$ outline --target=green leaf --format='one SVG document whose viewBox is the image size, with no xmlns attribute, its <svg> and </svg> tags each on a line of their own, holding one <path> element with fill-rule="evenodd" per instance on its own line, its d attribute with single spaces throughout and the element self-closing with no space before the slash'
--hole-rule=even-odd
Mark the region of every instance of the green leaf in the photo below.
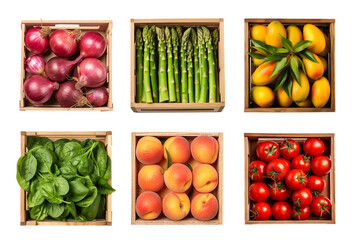
<svg viewBox="0 0 356 240">
<path fill-rule="evenodd" d="M 258 40 L 252 39 L 251 38 L 251 43 L 256 47 L 258 47 L 264 49 L 266 52 L 267 50 L 267 46 L 269 46 L 265 43 Z"/>
<path fill-rule="evenodd" d="M 288 69 L 286 68 L 284 68 L 279 76 L 278 76 L 276 84 L 274 91 L 276 91 L 282 86 L 283 86 L 288 76 Z"/>
<path fill-rule="evenodd" d="M 287 57 L 282 58 L 280 61 L 279 60 L 276 64 L 271 74 L 270 78 L 271 78 L 280 72 L 286 65 L 287 61 Z"/>
<path fill-rule="evenodd" d="M 307 74 L 305 68 L 304 64 L 298 55 L 297 58 L 299 62 L 302 67 L 302 69 L 305 75 Z"/>
<path fill-rule="evenodd" d="M 187 166 L 192 172 L 193 170 L 193 169 L 190 164 L 187 164 Z"/>
<path fill-rule="evenodd" d="M 279 61 L 284 58 L 282 57 L 284 56 L 278 55 L 272 55 L 265 57 L 262 63 L 263 64 L 270 61 Z"/>
<path fill-rule="evenodd" d="M 69 185 L 67 181 L 64 177 L 60 176 L 59 177 L 55 177 L 53 180 L 55 188 L 58 194 L 63 196 L 67 194 L 69 191 Z"/>
<path fill-rule="evenodd" d="M 288 39 L 287 39 L 280 34 L 280 39 L 281 37 L 282 44 L 285 48 L 291 52 L 293 52 L 293 46 L 292 42 Z"/>
<path fill-rule="evenodd" d="M 65 209 L 65 205 L 63 204 L 56 204 L 50 203 L 47 205 L 48 213 L 51 217 L 56 218 L 60 217 L 63 213 Z"/>
<path fill-rule="evenodd" d="M 282 48 L 277 48 L 276 51 L 276 53 L 281 53 L 281 54 L 285 53 L 289 53 L 290 51 L 288 49 Z"/>
<path fill-rule="evenodd" d="M 316 63 L 319 63 L 314 56 L 312 52 L 306 49 L 304 49 L 304 50 L 298 53 L 302 58 L 305 58 L 310 60 Z"/>
<path fill-rule="evenodd" d="M 256 53 L 248 52 L 249 55 L 254 58 L 259 59 L 263 59 L 267 56 L 260 54 Z"/>
<path fill-rule="evenodd" d="M 277 48 L 269 45 L 267 45 L 267 49 L 269 53 L 273 54 L 277 54 Z"/>
<path fill-rule="evenodd" d="M 268 55 L 268 52 L 266 48 L 259 47 L 253 46 L 251 46 L 251 48 L 256 50 L 260 52 L 265 55 Z"/>
<path fill-rule="evenodd" d="M 294 52 L 296 53 L 302 51 L 309 46 L 312 42 L 313 41 L 303 40 L 295 44 L 294 48 Z"/>
<path fill-rule="evenodd" d="M 283 86 L 284 90 L 287 94 L 290 97 L 288 98 L 292 98 L 292 80 L 289 75 L 288 78 L 284 84 Z"/>
<path fill-rule="evenodd" d="M 25 181 L 29 181 L 35 176 L 37 168 L 37 161 L 35 157 L 30 153 L 29 153 L 25 155 L 25 156 L 20 167 L 21 174 L 25 180 Z"/>
<path fill-rule="evenodd" d="M 166 170 L 172 165 L 172 160 L 168 150 L 167 149 L 166 147 L 165 149 L 167 156 L 167 163 L 165 171 Z"/>
<path fill-rule="evenodd" d="M 69 211 L 74 218 L 76 223 L 77 219 L 77 213 L 76 208 L 74 202 L 70 202 L 69 204 L 66 204 L 66 206 Z"/>
<path fill-rule="evenodd" d="M 28 192 L 30 189 L 30 181 L 26 181 L 22 175 L 21 172 L 21 166 L 23 161 L 25 157 L 26 156 L 22 156 L 18 159 L 17 166 L 17 170 L 16 177 L 17 181 L 21 188 Z"/>
<path fill-rule="evenodd" d="M 290 68 L 291 74 L 296 81 L 297 81 L 300 86 L 301 86 L 300 77 L 299 71 L 298 68 L 298 64 L 297 60 L 293 57 L 291 57 L 290 64 Z"/>
</svg>

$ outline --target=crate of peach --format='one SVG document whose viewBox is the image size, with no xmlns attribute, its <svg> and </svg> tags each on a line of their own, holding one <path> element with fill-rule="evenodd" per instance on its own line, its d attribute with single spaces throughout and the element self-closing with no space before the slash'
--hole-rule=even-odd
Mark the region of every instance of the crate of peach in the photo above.
<svg viewBox="0 0 356 240">
<path fill-rule="evenodd" d="M 335 19 L 245 19 L 245 112 L 335 112 Z"/>
<path fill-rule="evenodd" d="M 222 224 L 222 151 L 223 137 L 222 133 L 132 133 L 132 224 Z"/>
<path fill-rule="evenodd" d="M 335 224 L 335 165 L 334 142 L 334 134 L 245 134 L 245 224 L 272 223 L 278 224 L 283 223 L 324 223 Z"/>
<path fill-rule="evenodd" d="M 112 110 L 112 84 L 111 45 L 112 21 L 21 21 L 22 37 L 21 64 L 21 89 L 20 110 L 98 110 L 105 111 Z"/>
</svg>

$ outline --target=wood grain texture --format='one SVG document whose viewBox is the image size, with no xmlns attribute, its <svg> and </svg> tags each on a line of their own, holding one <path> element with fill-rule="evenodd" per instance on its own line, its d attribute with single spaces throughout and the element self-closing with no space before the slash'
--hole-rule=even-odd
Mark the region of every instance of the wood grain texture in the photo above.
<svg viewBox="0 0 356 240">
<path fill-rule="evenodd" d="M 245 55 L 244 60 L 245 68 L 244 95 L 244 111 L 247 112 L 335 112 L 336 108 L 335 103 L 336 102 L 335 95 L 335 19 L 281 19 L 277 18 L 263 19 L 256 19 L 248 18 L 244 20 L 244 32 L 245 38 L 244 43 Z M 288 24 L 302 25 L 308 23 L 314 24 L 321 27 L 327 28 L 328 32 L 326 34 L 328 35 L 330 43 L 330 50 L 328 56 L 325 58 L 328 62 L 328 75 L 327 77 L 330 83 L 331 90 L 329 104 L 328 102 L 327 107 L 321 108 L 316 108 L 312 107 L 308 108 L 296 107 L 290 107 L 286 108 L 280 107 L 262 108 L 257 106 L 251 106 L 250 101 L 250 93 L 251 85 L 250 78 L 254 69 L 251 59 L 247 53 L 250 49 L 250 29 L 252 25 L 259 24 L 264 24 L 266 25 L 273 21 L 278 21 L 284 24 L 290 25 Z"/>
<path fill-rule="evenodd" d="M 335 224 L 336 220 L 335 215 L 335 208 L 336 204 L 335 197 L 335 158 L 334 137 L 334 133 L 244 133 L 244 140 L 245 156 L 244 167 L 245 189 L 244 193 L 245 205 L 245 224 Z M 248 195 L 248 191 L 250 184 L 250 179 L 248 176 L 248 167 L 249 163 L 257 159 L 256 153 L 256 148 L 259 142 L 270 140 L 271 141 L 275 141 L 280 144 L 285 138 L 292 138 L 301 144 L 309 137 L 317 137 L 322 139 L 326 145 L 326 149 L 324 155 L 327 155 L 330 159 L 332 163 L 331 171 L 328 175 L 323 177 L 326 183 L 326 189 L 321 194 L 322 196 L 326 196 L 332 201 L 332 206 L 331 215 L 320 218 L 313 215 L 307 220 L 303 221 L 291 220 L 281 221 L 277 220 L 257 221 L 250 220 L 250 214 L 251 202 Z"/>
<path fill-rule="evenodd" d="M 131 135 L 132 144 L 131 151 L 132 179 L 131 194 L 131 225 L 185 225 L 187 224 L 192 225 L 219 225 L 223 223 L 223 133 L 205 133 L 167 132 L 133 132 Z M 216 169 L 218 173 L 219 177 L 219 183 L 216 189 L 212 193 L 216 196 L 219 203 L 219 210 L 217 216 L 213 219 L 209 221 L 201 221 L 194 218 L 190 214 L 182 220 L 178 221 L 174 221 L 170 220 L 163 215 L 163 212 L 156 220 L 142 220 L 137 216 L 135 208 L 136 204 L 136 200 L 138 196 L 142 190 L 139 188 L 137 179 L 138 173 L 140 169 L 143 165 L 139 163 L 136 157 L 136 145 L 139 139 L 145 136 L 153 136 L 159 138 L 167 138 L 177 136 L 182 136 L 186 138 L 190 141 L 199 136 L 210 136 L 216 138 L 218 142 L 219 146 L 219 151 L 218 158 L 214 164 L 212 164 Z"/>
<path fill-rule="evenodd" d="M 27 139 L 29 136 L 46 137 L 53 141 L 63 138 L 82 140 L 89 138 L 99 141 L 103 142 L 105 144 L 108 155 L 112 160 L 112 131 L 74 132 L 56 132 L 34 131 L 30 132 L 22 131 L 21 134 L 21 156 L 23 156 L 26 152 Z M 69 220 L 66 222 L 47 219 L 44 221 L 37 221 L 30 219 L 28 212 L 26 197 L 26 193 L 21 187 L 20 202 L 20 225 L 95 225 L 99 226 L 104 225 L 112 226 L 112 194 L 108 194 L 106 197 L 106 210 L 105 219 L 96 219 L 92 221 L 80 221 L 76 222 L 73 220 Z M 108 182 L 112 185 L 112 174 Z"/>
<path fill-rule="evenodd" d="M 195 19 L 131 19 L 131 67 L 130 71 L 131 79 L 130 84 L 131 88 L 130 97 L 130 104 L 132 111 L 141 113 L 146 112 L 221 112 L 225 106 L 225 68 L 224 45 L 224 22 L 222 18 L 212 19 L 197 18 Z M 191 27 L 204 26 L 219 29 L 218 58 L 219 56 L 219 76 L 220 98 L 220 103 L 156 103 L 151 104 L 143 103 L 136 103 L 135 97 L 136 93 L 136 54 L 135 31 L 135 27 L 143 27 L 148 24 L 148 25 L 165 26 L 171 27 L 174 26 Z"/>
</svg>

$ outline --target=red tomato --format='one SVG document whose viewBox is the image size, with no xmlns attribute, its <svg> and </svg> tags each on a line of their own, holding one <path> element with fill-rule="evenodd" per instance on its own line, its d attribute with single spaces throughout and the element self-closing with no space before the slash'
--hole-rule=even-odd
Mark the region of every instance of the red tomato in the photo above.
<svg viewBox="0 0 356 240">
<path fill-rule="evenodd" d="M 265 180 L 266 172 L 266 168 L 267 166 L 265 162 L 259 161 L 257 160 L 250 163 L 248 169 L 248 174 L 251 179 L 255 181 L 263 181 Z"/>
<path fill-rule="evenodd" d="M 307 220 L 309 217 L 311 213 L 311 211 L 310 206 L 307 206 L 302 208 L 294 206 L 292 208 L 292 217 L 297 220 Z"/>
<path fill-rule="evenodd" d="M 283 157 L 287 159 L 291 159 L 295 157 L 299 154 L 300 148 L 300 146 L 295 140 L 291 139 L 287 139 L 283 141 L 280 146 L 280 152 Z"/>
<path fill-rule="evenodd" d="M 312 201 L 311 208 L 312 213 L 317 216 L 321 217 L 331 213 L 331 204 L 330 200 L 326 197 L 322 196 L 319 196 Z"/>
<path fill-rule="evenodd" d="M 300 154 L 293 158 L 293 159 L 291 163 L 291 168 L 294 169 L 300 169 L 304 171 L 304 172 L 308 172 L 310 169 L 310 157 L 304 154 Z"/>
<path fill-rule="evenodd" d="M 289 167 L 287 164 L 285 159 L 274 159 L 267 164 L 266 172 L 266 176 L 276 181 L 283 180 L 285 177 L 290 168 Z"/>
<path fill-rule="evenodd" d="M 313 194 L 315 196 L 319 196 L 320 193 L 325 189 L 326 185 L 325 180 L 321 177 L 313 175 L 311 176 L 309 176 L 308 179 L 307 188 L 309 188 Z"/>
<path fill-rule="evenodd" d="M 260 143 L 259 143 L 256 149 L 256 154 L 259 159 L 263 161 L 268 162 L 279 157 L 279 145 L 276 143 L 272 141 L 265 141 Z"/>
<path fill-rule="evenodd" d="M 300 190 L 298 190 L 293 192 L 292 197 L 293 204 L 298 207 L 303 207 L 301 208 L 308 206 L 312 203 L 313 197 L 313 196 L 311 192 L 308 188 L 304 188 Z"/>
<path fill-rule="evenodd" d="M 250 211 L 252 212 L 251 217 L 255 220 L 267 220 L 270 218 L 271 214 L 271 209 L 269 205 L 265 202 L 258 202 L 260 203 L 253 204 L 253 205 Z"/>
<path fill-rule="evenodd" d="M 270 186 L 270 196 L 273 200 L 278 201 L 284 201 L 290 196 L 291 192 L 291 190 L 285 185 L 283 181 L 279 181 L 277 182 L 273 181 L 273 182 Z"/>
<path fill-rule="evenodd" d="M 287 202 L 281 201 L 282 202 L 277 202 L 272 205 L 272 214 L 275 219 L 280 220 L 286 220 L 290 218 L 291 214 L 291 208 L 289 204 Z"/>
<path fill-rule="evenodd" d="M 303 170 L 297 169 L 291 169 L 287 174 L 285 178 L 285 181 L 288 187 L 292 190 L 300 190 L 306 187 L 308 180 L 307 176 Z M 268 171 L 268 166 L 267 169 Z"/>
<path fill-rule="evenodd" d="M 268 199 L 269 193 L 269 189 L 267 185 L 263 182 L 256 182 L 252 184 L 251 184 L 249 188 L 249 196 L 252 201 L 257 202 L 262 202 Z"/>
<path fill-rule="evenodd" d="M 311 169 L 314 174 L 318 176 L 323 176 L 327 175 L 330 172 L 331 168 L 331 161 L 328 157 L 324 156 L 318 156 L 314 158 L 311 163 Z"/>
<path fill-rule="evenodd" d="M 325 149 L 325 145 L 323 141 L 318 138 L 309 138 L 304 142 L 303 147 L 304 152 L 313 157 L 318 156 L 324 153 Z"/>
<path fill-rule="evenodd" d="M 291 162 L 288 160 L 282 158 L 278 158 L 284 161 L 288 169 L 292 168 L 291 167 Z"/>
</svg>

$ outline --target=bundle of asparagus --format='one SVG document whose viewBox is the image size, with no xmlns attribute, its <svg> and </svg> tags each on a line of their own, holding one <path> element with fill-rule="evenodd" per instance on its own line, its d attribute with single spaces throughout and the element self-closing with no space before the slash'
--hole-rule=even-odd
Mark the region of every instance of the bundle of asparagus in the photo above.
<svg viewBox="0 0 356 240">
<path fill-rule="evenodd" d="M 136 74 L 137 78 L 136 83 L 136 103 L 161 103 L 165 102 L 188 103 L 193 103 L 220 102 L 218 63 L 218 44 L 219 38 L 218 29 L 214 29 L 211 33 L 207 27 L 188 28 L 183 31 L 182 27 L 159 27 L 146 25 L 143 29 L 136 28 Z"/>
</svg>

